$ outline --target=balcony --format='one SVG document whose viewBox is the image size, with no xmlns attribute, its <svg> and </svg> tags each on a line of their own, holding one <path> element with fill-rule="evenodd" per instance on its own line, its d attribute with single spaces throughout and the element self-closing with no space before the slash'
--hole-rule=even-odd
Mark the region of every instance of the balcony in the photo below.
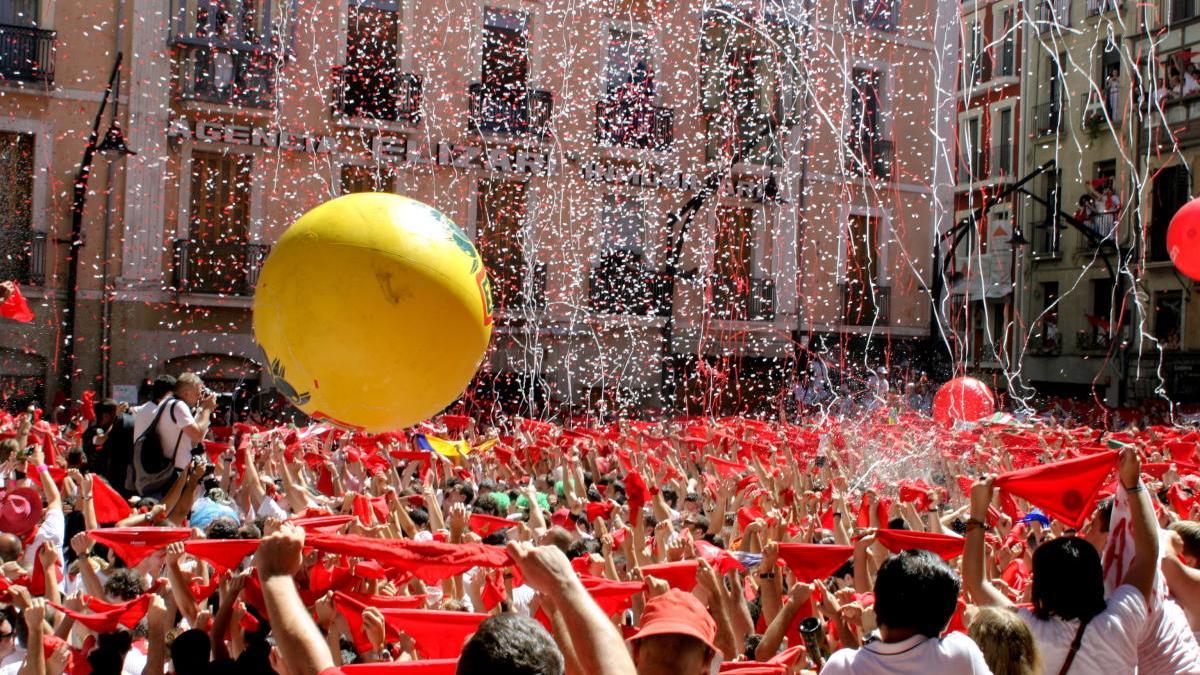
<svg viewBox="0 0 1200 675">
<path fill-rule="evenodd" d="M 1061 235 L 1057 218 L 1052 218 L 1047 213 L 1040 221 L 1036 221 L 1033 230 L 1032 255 L 1036 258 L 1053 258 L 1060 256 L 1060 247 Z"/>
<path fill-rule="evenodd" d="M 549 127 L 553 106 L 553 97 L 549 91 L 518 88 L 505 89 L 488 87 L 481 83 L 472 83 L 469 88 L 469 106 L 468 129 L 475 132 L 521 136 L 532 136 L 540 140 L 544 139 Z"/>
<path fill-rule="evenodd" d="M 1038 327 L 1038 333 L 1031 338 L 1025 352 L 1030 356 L 1038 357 L 1055 356 L 1062 355 L 1062 345 L 1061 340 L 1058 336 L 1057 325 L 1050 322 L 1045 322 Z"/>
<path fill-rule="evenodd" d="M 181 45 L 177 46 L 179 57 L 178 89 L 180 98 L 214 104 L 261 109 L 273 109 L 275 105 L 275 56 L 267 51 L 215 46 Z"/>
<path fill-rule="evenodd" d="M 965 185 L 985 180 L 987 176 L 983 162 L 983 156 L 982 152 L 977 152 L 964 156 L 960 155 L 957 168 L 957 175 L 956 182 L 960 185 Z"/>
<path fill-rule="evenodd" d="M 847 171 L 859 176 L 869 175 L 878 180 L 890 180 L 894 161 L 894 146 L 893 141 L 884 139 L 870 138 L 863 139 L 859 144 L 855 144 L 853 138 L 848 140 L 849 154 L 846 159 Z"/>
<path fill-rule="evenodd" d="M 673 109 L 654 105 L 650 101 L 602 100 L 596 103 L 596 142 L 601 145 L 639 149 L 662 150 L 669 148 L 673 140 Z"/>
<path fill-rule="evenodd" d="M 1087 229 L 1099 240 L 1106 240 L 1110 243 L 1116 238 L 1119 221 L 1119 211 L 1112 211 L 1108 212 L 1097 212 L 1085 221 Z M 1083 243 L 1085 248 L 1095 248 L 1094 240 L 1086 239 Z"/>
<path fill-rule="evenodd" d="M 1123 9 L 1123 0 L 1087 0 L 1086 5 L 1088 18 L 1111 12 L 1115 12 L 1120 13 Z"/>
<path fill-rule="evenodd" d="M 1116 99 L 1117 93 L 1102 96 L 1093 91 L 1085 93 L 1080 95 L 1080 107 L 1083 112 L 1082 123 L 1082 129 L 1092 137 L 1107 133 L 1110 123 L 1114 129 L 1120 127 L 1121 121 L 1122 108 Z"/>
<path fill-rule="evenodd" d="M 32 285 L 43 285 L 45 281 L 45 254 L 46 234 L 23 227 L 6 227 L 0 230 L 0 279 L 13 281 L 19 284 Z"/>
<path fill-rule="evenodd" d="M 7 81 L 40 82 L 52 84 L 54 79 L 54 57 L 57 32 L 35 28 L 0 24 L 0 79 Z"/>
<path fill-rule="evenodd" d="M 1094 326 L 1089 329 L 1079 329 L 1076 333 L 1076 347 L 1079 351 L 1084 352 L 1106 351 L 1110 348 L 1111 340 L 1108 330 Z"/>
<path fill-rule="evenodd" d="M 993 142 L 990 152 L 990 160 L 989 173 L 992 178 L 1011 178 L 1013 175 L 1013 149 L 1011 141 Z"/>
<path fill-rule="evenodd" d="M 723 276 L 709 275 L 706 281 L 705 295 L 708 302 L 708 312 L 712 318 L 720 320 L 749 321 L 762 322 L 775 320 L 775 283 L 769 279 L 747 278 L 732 278 Z"/>
<path fill-rule="evenodd" d="M 1038 137 L 1058 134 L 1062 131 L 1063 123 L 1062 105 L 1059 101 L 1054 100 L 1034 105 L 1032 111 L 1032 126 Z"/>
<path fill-rule="evenodd" d="M 181 294 L 202 294 L 228 296 L 251 296 L 263 263 L 270 249 L 268 245 L 241 243 L 214 244 L 187 239 L 177 239 L 174 244 L 173 288 Z"/>
<path fill-rule="evenodd" d="M 978 53 L 972 58 L 964 58 L 963 65 L 968 91 L 972 88 L 977 87 L 991 80 L 993 76 L 993 61 L 991 56 L 986 50 Z"/>
<path fill-rule="evenodd" d="M 897 0 L 852 0 L 852 12 L 856 24 L 888 32 L 896 31 L 897 26 Z"/>
<path fill-rule="evenodd" d="M 1057 27 L 1062 28 L 1071 26 L 1069 0 L 1033 0 L 1036 8 L 1035 15 L 1035 24 L 1039 32 L 1045 32 Z"/>
<path fill-rule="evenodd" d="M 422 77 L 416 74 L 400 72 L 383 72 L 373 69 L 361 69 L 348 67 L 334 67 L 334 107 L 336 113 L 347 117 L 371 119 L 386 122 L 393 122 L 413 126 L 421 121 L 422 87 Z"/>
<path fill-rule="evenodd" d="M 589 275 L 588 300 L 591 311 L 601 314 L 666 317 L 666 300 L 669 281 L 663 273 L 638 262 L 629 256 L 610 255 L 605 257 L 591 269 Z"/>
<path fill-rule="evenodd" d="M 841 316 L 843 324 L 849 326 L 871 326 L 875 325 L 886 326 L 890 320 L 890 288 L 872 284 L 864 289 L 859 282 L 841 284 L 842 308 Z"/>
<path fill-rule="evenodd" d="M 546 292 L 547 288 L 547 264 L 543 262 L 531 264 L 527 269 L 523 266 L 519 268 L 508 267 L 501 270 L 489 271 L 493 302 L 498 323 L 509 325 L 521 323 L 527 316 L 543 312 L 547 304 Z"/>
<path fill-rule="evenodd" d="M 244 51 L 268 51 L 280 58 L 291 53 L 294 34 L 292 23 L 295 13 L 294 0 L 169 0 L 168 25 L 170 44 Z"/>
</svg>

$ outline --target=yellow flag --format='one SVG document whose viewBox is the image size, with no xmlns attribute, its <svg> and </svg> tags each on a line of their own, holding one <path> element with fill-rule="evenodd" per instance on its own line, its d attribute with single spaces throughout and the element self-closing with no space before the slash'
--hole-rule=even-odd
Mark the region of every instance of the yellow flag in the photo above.
<svg viewBox="0 0 1200 675">
<path fill-rule="evenodd" d="M 498 443 L 498 438 L 493 438 L 485 441 L 475 446 L 472 451 L 475 452 L 485 452 L 491 448 Z"/>
<path fill-rule="evenodd" d="M 450 458 L 457 457 L 464 457 L 470 453 L 470 446 L 464 441 L 441 439 L 426 433 L 425 437 L 431 448 L 440 455 Z"/>
</svg>

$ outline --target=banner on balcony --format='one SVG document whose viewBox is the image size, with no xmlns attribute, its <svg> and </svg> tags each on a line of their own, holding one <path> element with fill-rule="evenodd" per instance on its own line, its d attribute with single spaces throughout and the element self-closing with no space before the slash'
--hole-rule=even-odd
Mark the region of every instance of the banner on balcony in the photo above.
<svg viewBox="0 0 1200 675">
<path fill-rule="evenodd" d="M 965 275 L 951 285 L 951 294 L 964 296 L 972 300 L 1004 297 L 1012 291 L 1011 277 L 1012 253 L 1008 250 L 984 253 L 961 258 L 956 269 L 963 270 Z"/>
</svg>

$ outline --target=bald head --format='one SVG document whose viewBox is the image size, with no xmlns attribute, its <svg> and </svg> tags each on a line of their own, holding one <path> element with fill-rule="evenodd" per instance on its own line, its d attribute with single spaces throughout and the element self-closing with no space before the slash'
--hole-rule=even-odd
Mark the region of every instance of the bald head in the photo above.
<svg viewBox="0 0 1200 675">
<path fill-rule="evenodd" d="M 20 539 L 12 534 L 4 533 L 0 535 L 0 562 L 10 562 L 19 560 L 23 551 L 23 547 Z"/>
</svg>

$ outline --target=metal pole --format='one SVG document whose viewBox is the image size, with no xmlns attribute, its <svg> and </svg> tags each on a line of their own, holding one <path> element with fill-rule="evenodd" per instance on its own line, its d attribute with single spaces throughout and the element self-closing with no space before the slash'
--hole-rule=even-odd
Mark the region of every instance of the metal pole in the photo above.
<svg viewBox="0 0 1200 675">
<path fill-rule="evenodd" d="M 72 226 L 70 238 L 65 241 L 68 245 L 67 278 L 63 316 L 62 358 L 59 368 L 59 382 L 62 393 L 69 398 L 72 393 L 72 386 L 76 371 L 75 339 L 80 249 L 82 245 L 82 224 L 87 195 L 87 185 L 90 178 L 102 118 L 111 96 L 121 65 L 124 53 L 119 51 L 93 124 L 75 180 L 72 207 Z"/>
</svg>

